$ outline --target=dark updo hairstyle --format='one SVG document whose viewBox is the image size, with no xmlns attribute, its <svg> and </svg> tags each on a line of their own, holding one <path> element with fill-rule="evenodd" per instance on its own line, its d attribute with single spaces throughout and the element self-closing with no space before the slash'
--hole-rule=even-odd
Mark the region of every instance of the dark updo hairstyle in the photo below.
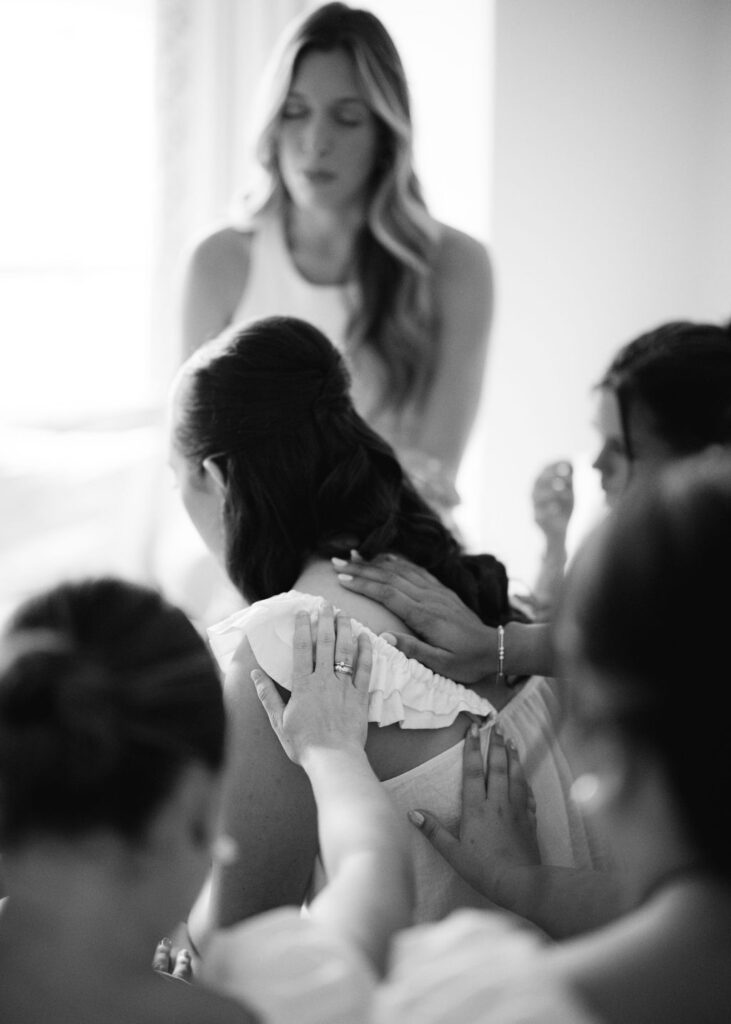
<svg viewBox="0 0 731 1024">
<path fill-rule="evenodd" d="M 731 327 L 681 321 L 664 324 L 640 336 L 622 348 L 613 360 L 598 386 L 614 392 L 617 399 L 625 445 L 629 459 L 633 457 L 629 420 L 632 407 L 639 403 L 652 417 L 654 430 L 678 456 L 694 454 L 715 443 L 728 444 L 731 440 Z"/>
<path fill-rule="evenodd" d="M 731 616 L 731 459 L 727 453 L 706 453 L 675 462 L 627 496 L 588 542 L 585 563 L 581 551 L 569 575 L 556 622 L 568 623 L 573 627 L 571 655 L 598 669 L 617 727 L 660 757 L 690 836 L 694 837 L 700 857 L 712 868 L 731 877 L 731 818 L 726 792 L 731 772 L 727 720 L 721 709 L 728 683 L 728 633 Z"/>
<path fill-rule="evenodd" d="M 200 348 L 183 367 L 174 440 L 183 457 L 199 467 L 206 458 L 214 459 L 228 483 L 225 502 L 226 564 L 230 579 L 250 602 L 291 589 L 309 557 L 346 556 L 354 546 L 367 560 L 383 552 L 398 552 L 430 571 L 488 623 L 497 624 L 515 616 L 508 602 L 506 571 L 491 555 L 468 556 L 407 479 L 391 447 L 362 420 L 350 402 L 348 373 L 340 354 L 320 331 L 304 321 L 289 317 L 269 317 L 253 322 Z"/>
<path fill-rule="evenodd" d="M 36 835 L 75 836 L 98 828 L 111 830 L 131 841 L 139 840 L 158 805 L 170 794 L 182 768 L 196 760 L 216 774 L 222 766 L 225 722 L 220 678 L 203 641 L 184 614 L 148 588 L 110 578 L 62 584 L 26 602 L 14 613 L 4 632 L 0 662 L 0 845 L 16 844 Z"/>
</svg>

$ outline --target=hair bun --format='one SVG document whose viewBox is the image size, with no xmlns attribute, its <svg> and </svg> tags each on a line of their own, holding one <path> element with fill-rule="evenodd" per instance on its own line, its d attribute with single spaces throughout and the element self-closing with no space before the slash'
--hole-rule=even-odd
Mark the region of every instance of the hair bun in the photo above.
<svg viewBox="0 0 731 1024">
<path fill-rule="evenodd" d="M 0 691 L 0 720 L 13 727 L 19 727 L 46 724 L 58 721 L 58 692 L 64 678 L 77 668 L 78 657 L 66 638 L 50 630 L 29 630 L 7 638 L 0 673 L 2 680 Z"/>
</svg>

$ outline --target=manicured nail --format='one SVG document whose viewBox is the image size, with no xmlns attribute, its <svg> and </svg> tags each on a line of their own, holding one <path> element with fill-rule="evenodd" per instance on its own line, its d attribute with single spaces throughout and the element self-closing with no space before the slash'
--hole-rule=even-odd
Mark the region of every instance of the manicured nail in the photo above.
<svg viewBox="0 0 731 1024">
<path fill-rule="evenodd" d="M 411 810 L 407 812 L 408 819 L 415 825 L 420 828 L 422 827 L 425 821 L 424 815 L 420 812 L 415 810 Z"/>
<path fill-rule="evenodd" d="M 339 568 L 344 568 L 348 566 L 348 560 L 337 557 L 331 557 L 331 562 L 334 567 Z"/>
<path fill-rule="evenodd" d="M 363 559 L 359 552 L 355 549 L 351 549 L 350 554 L 351 560 L 355 562 L 363 562 Z"/>
<path fill-rule="evenodd" d="M 386 632 L 380 634 L 381 638 L 391 646 L 396 646 L 397 644 L 396 637 L 392 633 Z"/>
<path fill-rule="evenodd" d="M 474 721 L 470 726 L 469 733 L 472 738 L 477 738 L 479 735 L 479 726 Z"/>
<path fill-rule="evenodd" d="M 342 582 L 348 582 L 352 581 L 354 577 L 350 574 L 338 573 L 336 578 Z"/>
<path fill-rule="evenodd" d="M 259 683 L 263 678 L 259 670 L 253 669 L 250 674 L 252 679 L 255 684 Z"/>
</svg>

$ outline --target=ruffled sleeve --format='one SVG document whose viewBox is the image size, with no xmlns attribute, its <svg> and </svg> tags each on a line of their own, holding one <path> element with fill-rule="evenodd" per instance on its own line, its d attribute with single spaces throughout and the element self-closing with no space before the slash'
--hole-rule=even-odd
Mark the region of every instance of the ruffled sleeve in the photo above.
<svg viewBox="0 0 731 1024">
<path fill-rule="evenodd" d="M 450 725 L 462 711 L 483 719 L 495 715 L 495 708 L 472 690 L 433 672 L 417 661 L 406 656 L 356 620 L 351 620 L 354 637 L 364 632 L 371 638 L 373 652 L 373 665 L 370 686 L 369 721 L 384 726 L 396 724 L 408 729 L 437 729 Z M 226 672 L 243 637 L 247 637 L 257 660 L 266 673 L 287 690 L 291 687 L 294 620 L 297 611 L 307 610 L 313 618 L 325 603 L 321 597 L 291 591 L 255 604 L 228 617 L 207 630 L 211 647 L 222 671 Z"/>
</svg>

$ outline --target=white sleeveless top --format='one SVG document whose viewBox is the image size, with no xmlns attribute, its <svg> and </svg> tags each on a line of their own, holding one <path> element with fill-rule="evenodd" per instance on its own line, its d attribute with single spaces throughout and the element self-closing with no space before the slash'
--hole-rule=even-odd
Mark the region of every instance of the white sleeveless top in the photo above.
<svg viewBox="0 0 731 1024">
<path fill-rule="evenodd" d="M 440 728 L 451 724 L 460 712 L 470 713 L 481 721 L 482 755 L 486 755 L 489 731 L 497 719 L 505 736 L 514 740 L 537 805 L 537 833 L 542 862 L 557 866 L 599 868 L 607 865 L 605 853 L 570 800 L 569 791 L 573 777 L 556 732 L 562 719 L 554 690 L 546 678 L 534 677 L 498 714 L 492 704 L 468 688 L 435 673 L 397 650 L 356 620 L 351 620 L 354 636 L 366 631 L 372 642 L 373 660 L 370 688 L 369 720 L 382 726 L 397 724 L 402 728 Z M 234 614 L 207 631 L 211 645 L 222 671 L 227 669 L 240 642 L 246 635 L 259 664 L 279 684 L 288 689 L 292 673 L 292 648 L 295 612 L 306 609 L 312 616 L 324 603 L 323 599 L 294 590 L 260 602 Z M 400 814 L 419 807 L 433 812 L 448 829 L 457 830 L 461 813 L 462 741 L 414 768 L 383 783 Z M 411 829 L 411 839 L 416 881 L 415 922 L 436 921 L 458 907 L 490 907 L 490 903 L 463 880 L 415 827 Z M 313 895 L 326 883 L 320 862 L 315 865 Z"/>
<path fill-rule="evenodd" d="M 271 315 L 285 315 L 298 317 L 311 323 L 322 331 L 340 351 L 344 351 L 349 317 L 357 298 L 357 287 L 353 285 L 327 285 L 311 283 L 302 276 L 293 261 L 286 244 L 281 217 L 274 213 L 261 215 L 251 233 L 248 277 L 243 294 L 235 311 L 232 322 L 236 323 Z"/>
<path fill-rule="evenodd" d="M 401 409 L 398 414 L 389 409 L 376 411 L 383 390 L 385 367 L 376 355 L 366 346 L 348 347 L 347 328 L 350 317 L 358 302 L 360 288 L 354 283 L 334 285 L 316 284 L 305 279 L 295 265 L 286 243 L 281 215 L 274 209 L 259 216 L 251 228 L 248 275 L 244 289 L 231 321 L 234 326 L 257 318 L 275 315 L 294 316 L 309 322 L 321 330 L 342 354 L 351 373 L 351 397 L 358 413 L 399 451 L 411 445 L 417 424 L 415 409 Z"/>
</svg>

